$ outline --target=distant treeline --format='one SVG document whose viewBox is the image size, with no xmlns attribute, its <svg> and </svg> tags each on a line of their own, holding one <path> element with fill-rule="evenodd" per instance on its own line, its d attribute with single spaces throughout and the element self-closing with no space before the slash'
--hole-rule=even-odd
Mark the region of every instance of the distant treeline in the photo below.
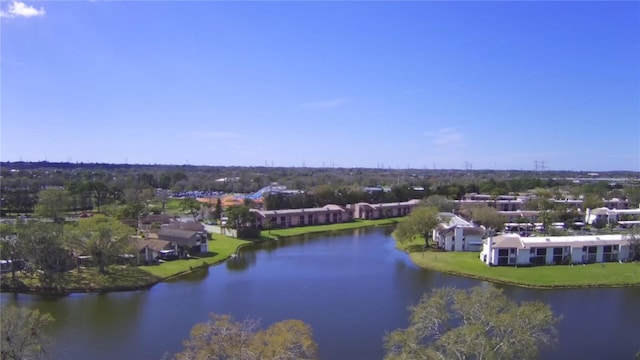
<svg viewBox="0 0 640 360">
<path fill-rule="evenodd" d="M 86 163 L 20 162 L 1 162 L 0 166 L 2 207 L 6 212 L 30 213 L 38 201 L 38 195 L 41 190 L 49 188 L 63 188 L 69 191 L 73 199 L 72 209 L 77 210 L 91 209 L 110 204 L 124 204 L 142 201 L 156 201 L 156 188 L 166 189 L 177 193 L 191 190 L 250 193 L 273 183 L 304 191 L 303 194 L 292 196 L 269 196 L 266 205 L 274 209 L 322 206 L 327 203 L 343 204 L 363 201 L 372 203 L 402 201 L 436 194 L 459 200 L 465 193 L 506 194 L 538 188 L 557 190 L 561 188 L 576 194 L 593 193 L 607 198 L 612 190 L 624 188 L 622 184 L 603 182 L 584 184 L 575 184 L 564 178 L 587 177 L 585 172 L 554 172 L 475 170 L 391 169 L 375 168 L 327 168 L 237 167 L 174 165 L 94 164 Z M 638 173 L 626 172 L 599 173 L 603 177 L 617 177 L 638 178 Z M 363 192 L 363 188 L 377 186 L 392 188 L 387 192 Z M 634 183 L 624 185 L 627 189 L 634 189 Z M 629 196 L 626 190 L 616 196 Z"/>
</svg>

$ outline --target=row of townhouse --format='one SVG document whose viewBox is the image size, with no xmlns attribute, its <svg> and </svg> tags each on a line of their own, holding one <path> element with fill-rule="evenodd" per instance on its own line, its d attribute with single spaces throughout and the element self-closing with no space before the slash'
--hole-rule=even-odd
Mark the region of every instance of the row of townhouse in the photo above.
<svg viewBox="0 0 640 360">
<path fill-rule="evenodd" d="M 520 196 L 508 195 L 499 195 L 494 198 L 492 195 L 471 193 L 463 196 L 462 199 L 454 201 L 456 206 L 460 208 L 471 205 L 478 204 L 484 204 L 495 208 L 499 211 L 514 211 L 523 210 L 525 203 L 532 197 L 525 195 Z M 612 198 L 610 199 L 603 199 L 603 204 L 605 208 L 612 209 L 629 209 L 629 203 L 627 199 Z M 550 199 L 549 201 L 558 204 L 565 204 L 577 208 L 581 208 L 583 204 L 583 199 Z"/>
<path fill-rule="evenodd" d="M 592 209 L 586 209 L 585 222 L 592 225 L 595 222 L 603 221 L 607 223 L 617 223 L 620 225 L 636 225 L 640 224 L 640 208 L 634 209 L 609 209 L 605 207 Z"/>
<path fill-rule="evenodd" d="M 251 209 L 251 212 L 255 214 L 256 223 L 259 228 L 267 228 L 271 227 L 286 228 L 290 227 L 339 223 L 354 221 L 356 219 L 363 219 L 367 220 L 405 216 L 409 214 L 415 207 L 419 205 L 420 200 L 414 199 L 406 202 L 400 202 L 376 204 L 363 203 L 349 204 L 345 206 L 340 206 L 331 204 L 316 208 L 289 209 L 275 210 L 265 210 Z"/>
<path fill-rule="evenodd" d="M 485 238 L 480 256 L 480 260 L 490 266 L 507 265 L 505 266 L 528 265 L 567 264 L 580 264 L 625 261 L 629 260 L 633 257 L 631 236 L 623 234 L 603 235 L 566 236 L 534 237 L 523 237 L 514 233 Z"/>
<path fill-rule="evenodd" d="M 578 225 L 592 224 L 596 222 L 602 221 L 608 224 L 615 223 L 623 227 L 640 225 L 640 208 L 632 209 L 611 209 L 604 207 L 593 209 L 587 208 L 584 214 L 584 222 L 575 222 Z M 519 226 L 521 222 L 524 222 L 532 224 L 540 222 L 540 215 L 541 211 L 527 210 L 519 210 L 515 211 L 498 211 L 498 213 L 504 217 L 507 223 L 504 226 Z M 578 214 L 583 214 L 580 210 Z"/>
</svg>

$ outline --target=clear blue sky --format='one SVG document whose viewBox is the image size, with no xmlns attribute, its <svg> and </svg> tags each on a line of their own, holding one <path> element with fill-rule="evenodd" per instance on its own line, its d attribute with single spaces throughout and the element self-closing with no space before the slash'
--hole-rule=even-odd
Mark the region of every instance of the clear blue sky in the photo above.
<svg viewBox="0 0 640 360">
<path fill-rule="evenodd" d="M 476 169 L 532 169 L 537 159 L 553 170 L 640 170 L 640 2 L 310 2 L 56 1 L 1 2 L 1 160 L 50 161 L 223 165 L 330 166 L 445 168 L 464 168 L 467 161 Z"/>
</svg>

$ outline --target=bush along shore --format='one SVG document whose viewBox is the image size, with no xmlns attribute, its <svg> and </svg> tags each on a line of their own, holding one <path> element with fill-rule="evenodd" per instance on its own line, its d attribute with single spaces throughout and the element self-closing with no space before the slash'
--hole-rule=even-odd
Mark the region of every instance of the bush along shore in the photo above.
<svg viewBox="0 0 640 360">
<path fill-rule="evenodd" d="M 571 266 L 567 265 L 552 265 L 528 267 L 500 266 L 490 267 L 480 261 L 478 252 L 447 252 L 437 251 L 432 248 L 424 249 L 424 239 L 415 237 L 412 241 L 403 243 L 397 242 L 395 247 L 407 253 L 413 262 L 418 266 L 422 268 L 465 277 L 522 287 L 537 288 L 570 288 L 593 287 L 621 287 L 640 286 L 640 262 L 624 263 L 613 262 Z"/>
</svg>

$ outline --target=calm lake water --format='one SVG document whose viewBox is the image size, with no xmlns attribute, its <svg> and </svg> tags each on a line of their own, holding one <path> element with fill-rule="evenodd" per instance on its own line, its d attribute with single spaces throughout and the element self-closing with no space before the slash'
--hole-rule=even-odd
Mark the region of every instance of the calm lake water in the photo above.
<svg viewBox="0 0 640 360">
<path fill-rule="evenodd" d="M 405 254 L 396 250 L 389 229 L 361 229 L 332 235 L 309 236 L 258 245 L 244 250 L 237 259 L 176 281 L 159 284 L 148 290 L 122 293 L 98 294 L 78 294 L 57 298 L 28 295 L 1 294 L 2 304 L 16 303 L 51 313 L 56 319 L 54 334 L 56 343 L 50 357 L 57 359 L 160 359 L 163 355 L 179 352 L 193 324 L 206 321 L 209 313 L 231 314 L 238 319 L 259 318 L 265 326 L 273 322 L 292 318 L 301 319 L 312 326 L 322 359 L 379 359 L 383 358 L 382 339 L 385 333 L 407 325 L 407 306 L 416 303 L 426 290 L 444 286 L 469 287 L 487 283 L 420 269 L 413 265 Z M 556 313 L 564 315 L 559 327 L 560 345 L 556 351 L 543 353 L 543 359 L 631 359 L 640 348 L 640 288 L 551 290 L 536 290 L 502 286 L 510 297 L 517 300 L 540 300 L 551 305 Z"/>
</svg>

